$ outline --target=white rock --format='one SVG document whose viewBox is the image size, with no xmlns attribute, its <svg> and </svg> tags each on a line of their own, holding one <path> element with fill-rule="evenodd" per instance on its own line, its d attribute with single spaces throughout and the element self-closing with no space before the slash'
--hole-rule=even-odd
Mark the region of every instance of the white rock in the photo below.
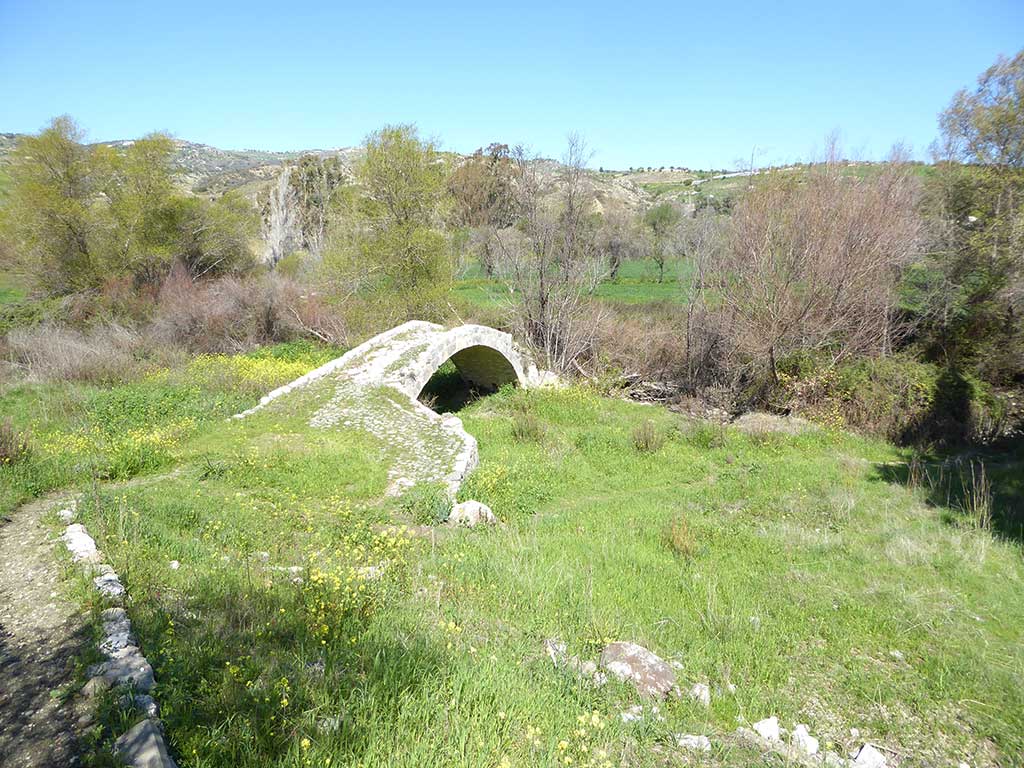
<svg viewBox="0 0 1024 768">
<path fill-rule="evenodd" d="M 180 567 L 180 562 L 176 560 L 172 560 L 171 562 L 170 560 L 169 566 L 171 570 L 178 570 Z"/>
<path fill-rule="evenodd" d="M 566 668 L 589 680 L 598 687 L 603 686 L 607 681 L 607 675 L 600 671 L 596 663 L 590 660 L 584 661 L 575 655 L 568 655 L 566 643 L 556 638 L 550 638 L 544 641 L 545 652 L 556 668 Z"/>
<path fill-rule="evenodd" d="M 163 737 L 157 724 L 153 720 L 147 719 L 137 724 L 117 739 L 114 745 L 114 753 L 128 766 L 135 768 L 176 768 L 176 764 L 167 751 Z"/>
<path fill-rule="evenodd" d="M 555 666 L 560 666 L 564 661 L 566 657 L 567 647 L 564 642 L 555 638 L 550 638 L 544 641 L 545 651 Z"/>
<path fill-rule="evenodd" d="M 688 696 L 692 699 L 698 702 L 704 706 L 709 707 L 711 703 L 711 698 L 710 689 L 707 684 L 697 683 L 688 690 Z"/>
<path fill-rule="evenodd" d="M 117 652 L 131 645 L 132 641 L 129 630 L 120 628 L 106 634 L 104 638 L 99 644 L 100 651 L 110 658 Z"/>
<path fill-rule="evenodd" d="M 87 673 L 91 676 L 101 676 L 111 685 L 133 685 L 139 692 L 148 692 L 154 684 L 154 674 L 151 666 L 136 646 L 128 646 L 114 652 L 108 661 L 90 667 Z"/>
<path fill-rule="evenodd" d="M 57 514 L 59 519 L 66 525 L 72 523 L 75 518 L 76 514 L 74 510 L 67 508 L 59 510 Z"/>
<path fill-rule="evenodd" d="M 797 724 L 791 734 L 791 743 L 800 750 L 810 756 L 817 754 L 819 747 L 819 740 L 810 735 L 808 726 L 804 724 Z"/>
<path fill-rule="evenodd" d="M 342 718 L 339 716 L 328 716 L 318 721 L 317 726 L 320 731 L 331 733 L 338 731 L 340 729 L 342 722 Z"/>
<path fill-rule="evenodd" d="M 649 650 L 635 643 L 622 641 L 609 644 L 602 652 L 600 659 L 601 667 L 621 680 L 631 682 L 641 695 L 648 696 L 663 697 L 673 690 L 677 690 L 674 672 L 666 662 Z"/>
<path fill-rule="evenodd" d="M 448 524 L 452 526 L 465 526 L 472 527 L 481 523 L 492 524 L 497 523 L 497 518 L 488 506 L 478 501 L 470 500 L 454 505 L 448 519 Z"/>
<path fill-rule="evenodd" d="M 92 698 L 107 690 L 111 687 L 111 683 L 101 675 L 97 675 L 90 678 L 86 683 L 81 690 L 82 695 L 88 698 Z"/>
<path fill-rule="evenodd" d="M 121 583 L 116 573 L 111 570 L 93 579 L 93 583 L 102 596 L 109 599 L 119 599 L 125 595 L 125 588 Z"/>
<path fill-rule="evenodd" d="M 851 764 L 857 768 L 886 768 L 887 764 L 885 757 L 879 750 L 869 743 L 865 743 L 860 749 Z"/>
<path fill-rule="evenodd" d="M 711 743 L 709 738 L 704 735 L 675 734 L 674 737 L 677 744 L 680 748 L 692 751 L 711 752 Z"/>
<path fill-rule="evenodd" d="M 148 694 L 134 694 L 136 695 L 124 694 L 119 701 L 120 705 L 124 709 L 136 708 L 149 718 L 159 718 L 159 706 L 152 696 Z"/>
<path fill-rule="evenodd" d="M 643 720 L 642 705 L 635 705 L 624 711 L 620 712 L 620 718 L 624 723 L 635 722 Z"/>
<path fill-rule="evenodd" d="M 781 740 L 780 735 L 779 722 L 777 717 L 773 716 L 753 724 L 753 728 L 761 737 L 770 742 L 777 742 Z"/>
<path fill-rule="evenodd" d="M 898 661 L 904 661 L 904 655 L 901 651 L 897 650 L 890 650 L 889 655 L 894 659 Z"/>
<path fill-rule="evenodd" d="M 99 563 L 100 555 L 93 539 L 87 532 L 84 526 L 76 523 L 68 526 L 61 537 L 70 553 L 74 562 Z"/>
</svg>

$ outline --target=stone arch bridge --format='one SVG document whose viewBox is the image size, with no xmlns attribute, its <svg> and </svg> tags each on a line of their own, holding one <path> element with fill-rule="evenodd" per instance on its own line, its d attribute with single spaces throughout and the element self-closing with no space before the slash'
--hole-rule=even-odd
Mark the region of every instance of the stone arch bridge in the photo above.
<svg viewBox="0 0 1024 768">
<path fill-rule="evenodd" d="M 493 390 L 508 383 L 531 388 L 556 381 L 554 375 L 538 368 L 508 334 L 482 325 L 464 325 L 452 328 L 421 321 L 411 321 L 369 339 L 342 356 L 269 393 L 254 407 L 235 416 L 242 419 L 260 410 L 303 399 L 311 403 L 310 425 L 315 428 L 339 427 L 368 430 L 381 439 L 390 464 L 390 492 L 398 493 L 420 482 L 443 483 L 453 496 L 464 478 L 477 464 L 477 444 L 455 415 L 435 413 L 417 400 L 430 378 L 446 361 L 451 360 L 464 380 L 481 390 Z"/>
</svg>

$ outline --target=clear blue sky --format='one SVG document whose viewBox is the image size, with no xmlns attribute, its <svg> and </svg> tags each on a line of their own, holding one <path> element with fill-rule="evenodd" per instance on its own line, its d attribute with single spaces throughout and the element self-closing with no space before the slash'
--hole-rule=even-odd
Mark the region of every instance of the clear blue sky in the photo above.
<svg viewBox="0 0 1024 768">
<path fill-rule="evenodd" d="M 413 122 L 447 149 L 466 152 L 495 140 L 525 144 L 544 155 L 559 156 L 568 131 L 580 132 L 594 151 L 593 166 L 683 165 L 706 168 L 733 166 L 756 148 L 757 164 L 813 158 L 828 134 L 838 129 L 849 154 L 871 159 L 884 155 L 895 140 L 909 144 L 922 158 L 936 132 L 936 114 L 1000 54 L 1013 55 L 1024 43 L 1024 0 L 841 2 L 598 2 L 415 3 L 359 2 L 51 2 L 44 0 L 0 0 L 0 131 L 33 132 L 61 112 L 75 116 L 93 141 L 135 137 L 153 130 L 225 148 L 297 149 L 356 145 L 369 131 L 386 123 Z"/>
</svg>

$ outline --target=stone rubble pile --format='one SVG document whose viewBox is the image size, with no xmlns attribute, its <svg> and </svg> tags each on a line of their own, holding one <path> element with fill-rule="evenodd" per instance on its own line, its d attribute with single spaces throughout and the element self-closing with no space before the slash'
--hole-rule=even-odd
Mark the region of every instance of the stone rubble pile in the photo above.
<svg viewBox="0 0 1024 768">
<path fill-rule="evenodd" d="M 544 650 L 556 668 L 566 669 L 596 685 L 602 685 L 611 677 L 632 685 L 640 696 L 648 700 L 660 701 L 670 694 L 677 697 L 684 695 L 677 684 L 675 670 L 681 670 L 683 665 L 676 661 L 667 662 L 646 648 L 632 642 L 620 641 L 611 643 L 603 649 L 598 664 L 567 653 L 567 644 L 555 637 L 544 641 Z M 735 730 L 740 740 L 767 753 L 778 755 L 786 764 L 823 768 L 889 768 L 885 756 L 879 748 L 869 743 L 864 743 L 847 758 L 833 751 L 821 751 L 821 741 L 811 733 L 808 724 L 796 723 L 790 731 L 782 727 L 777 716 L 772 716 Z M 708 735 L 675 733 L 672 737 L 676 748 L 686 752 L 711 752 L 713 743 Z M 649 716 L 656 721 L 664 721 L 657 704 L 650 704 L 648 713 L 644 704 L 634 704 L 619 712 L 621 723 L 641 723 Z M 704 707 L 711 707 L 711 686 L 699 681 L 686 690 L 685 696 Z M 728 682 L 718 692 L 735 693 L 737 687 Z M 859 731 L 851 728 L 851 735 L 859 740 Z"/>
<path fill-rule="evenodd" d="M 781 727 L 777 717 L 773 716 L 752 724 L 751 728 L 739 727 L 736 732 L 743 740 L 767 752 L 773 752 L 789 763 L 811 766 L 825 766 L 825 768 L 887 768 L 887 761 L 881 751 L 870 743 L 865 743 L 849 758 L 845 758 L 833 751 L 820 752 L 820 740 L 811 735 L 809 727 L 805 724 L 796 724 L 790 732 Z"/>
</svg>

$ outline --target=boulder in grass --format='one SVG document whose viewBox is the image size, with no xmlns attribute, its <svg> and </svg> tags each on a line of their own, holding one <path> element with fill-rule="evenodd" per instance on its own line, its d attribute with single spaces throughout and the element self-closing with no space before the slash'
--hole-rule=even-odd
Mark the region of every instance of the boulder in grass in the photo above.
<svg viewBox="0 0 1024 768">
<path fill-rule="evenodd" d="M 136 725 L 116 740 L 113 752 L 130 768 L 177 768 L 176 764 L 169 754 L 158 725 L 152 720 L 146 719 Z"/>
<path fill-rule="evenodd" d="M 486 504 L 473 500 L 469 500 L 454 505 L 448 519 L 448 524 L 452 526 L 460 526 L 473 527 L 479 524 L 495 524 L 497 519 L 493 512 Z"/>
<path fill-rule="evenodd" d="M 871 743 L 866 743 L 860 749 L 851 764 L 856 768 L 886 768 L 887 764 L 885 756 L 875 747 Z"/>
<path fill-rule="evenodd" d="M 676 688 L 676 678 L 671 666 L 658 656 L 640 645 L 630 642 L 613 642 L 601 652 L 600 663 L 602 668 L 622 681 L 630 681 L 641 695 L 658 698 L 662 698 Z"/>
<path fill-rule="evenodd" d="M 116 573 L 111 570 L 97 577 L 95 577 L 93 581 L 96 588 L 101 594 L 105 598 L 112 600 L 119 600 L 124 597 L 126 591 L 124 587 L 121 583 Z"/>
<path fill-rule="evenodd" d="M 779 742 L 781 739 L 778 717 L 772 716 L 753 724 L 754 731 L 762 738 L 771 743 Z"/>
<path fill-rule="evenodd" d="M 791 744 L 809 757 L 817 754 L 819 747 L 819 740 L 810 735 L 808 726 L 804 724 L 797 724 L 790 735 Z"/>
<path fill-rule="evenodd" d="M 705 735 L 675 734 L 674 738 L 678 747 L 684 750 L 698 752 L 711 752 L 711 743 L 709 738 Z"/>
<path fill-rule="evenodd" d="M 697 683 L 688 691 L 688 697 L 706 707 L 710 707 L 711 701 L 710 688 L 707 684 Z"/>
<path fill-rule="evenodd" d="M 73 561 L 95 564 L 100 562 L 101 557 L 94 540 L 88 533 L 83 525 L 76 523 L 68 526 L 61 537 L 70 553 Z"/>
<path fill-rule="evenodd" d="M 102 677 L 110 686 L 123 685 L 130 685 L 140 692 L 147 692 L 151 690 L 155 682 L 153 669 L 141 652 L 136 646 L 127 646 L 114 652 L 108 661 L 89 667 L 88 675 Z"/>
</svg>

